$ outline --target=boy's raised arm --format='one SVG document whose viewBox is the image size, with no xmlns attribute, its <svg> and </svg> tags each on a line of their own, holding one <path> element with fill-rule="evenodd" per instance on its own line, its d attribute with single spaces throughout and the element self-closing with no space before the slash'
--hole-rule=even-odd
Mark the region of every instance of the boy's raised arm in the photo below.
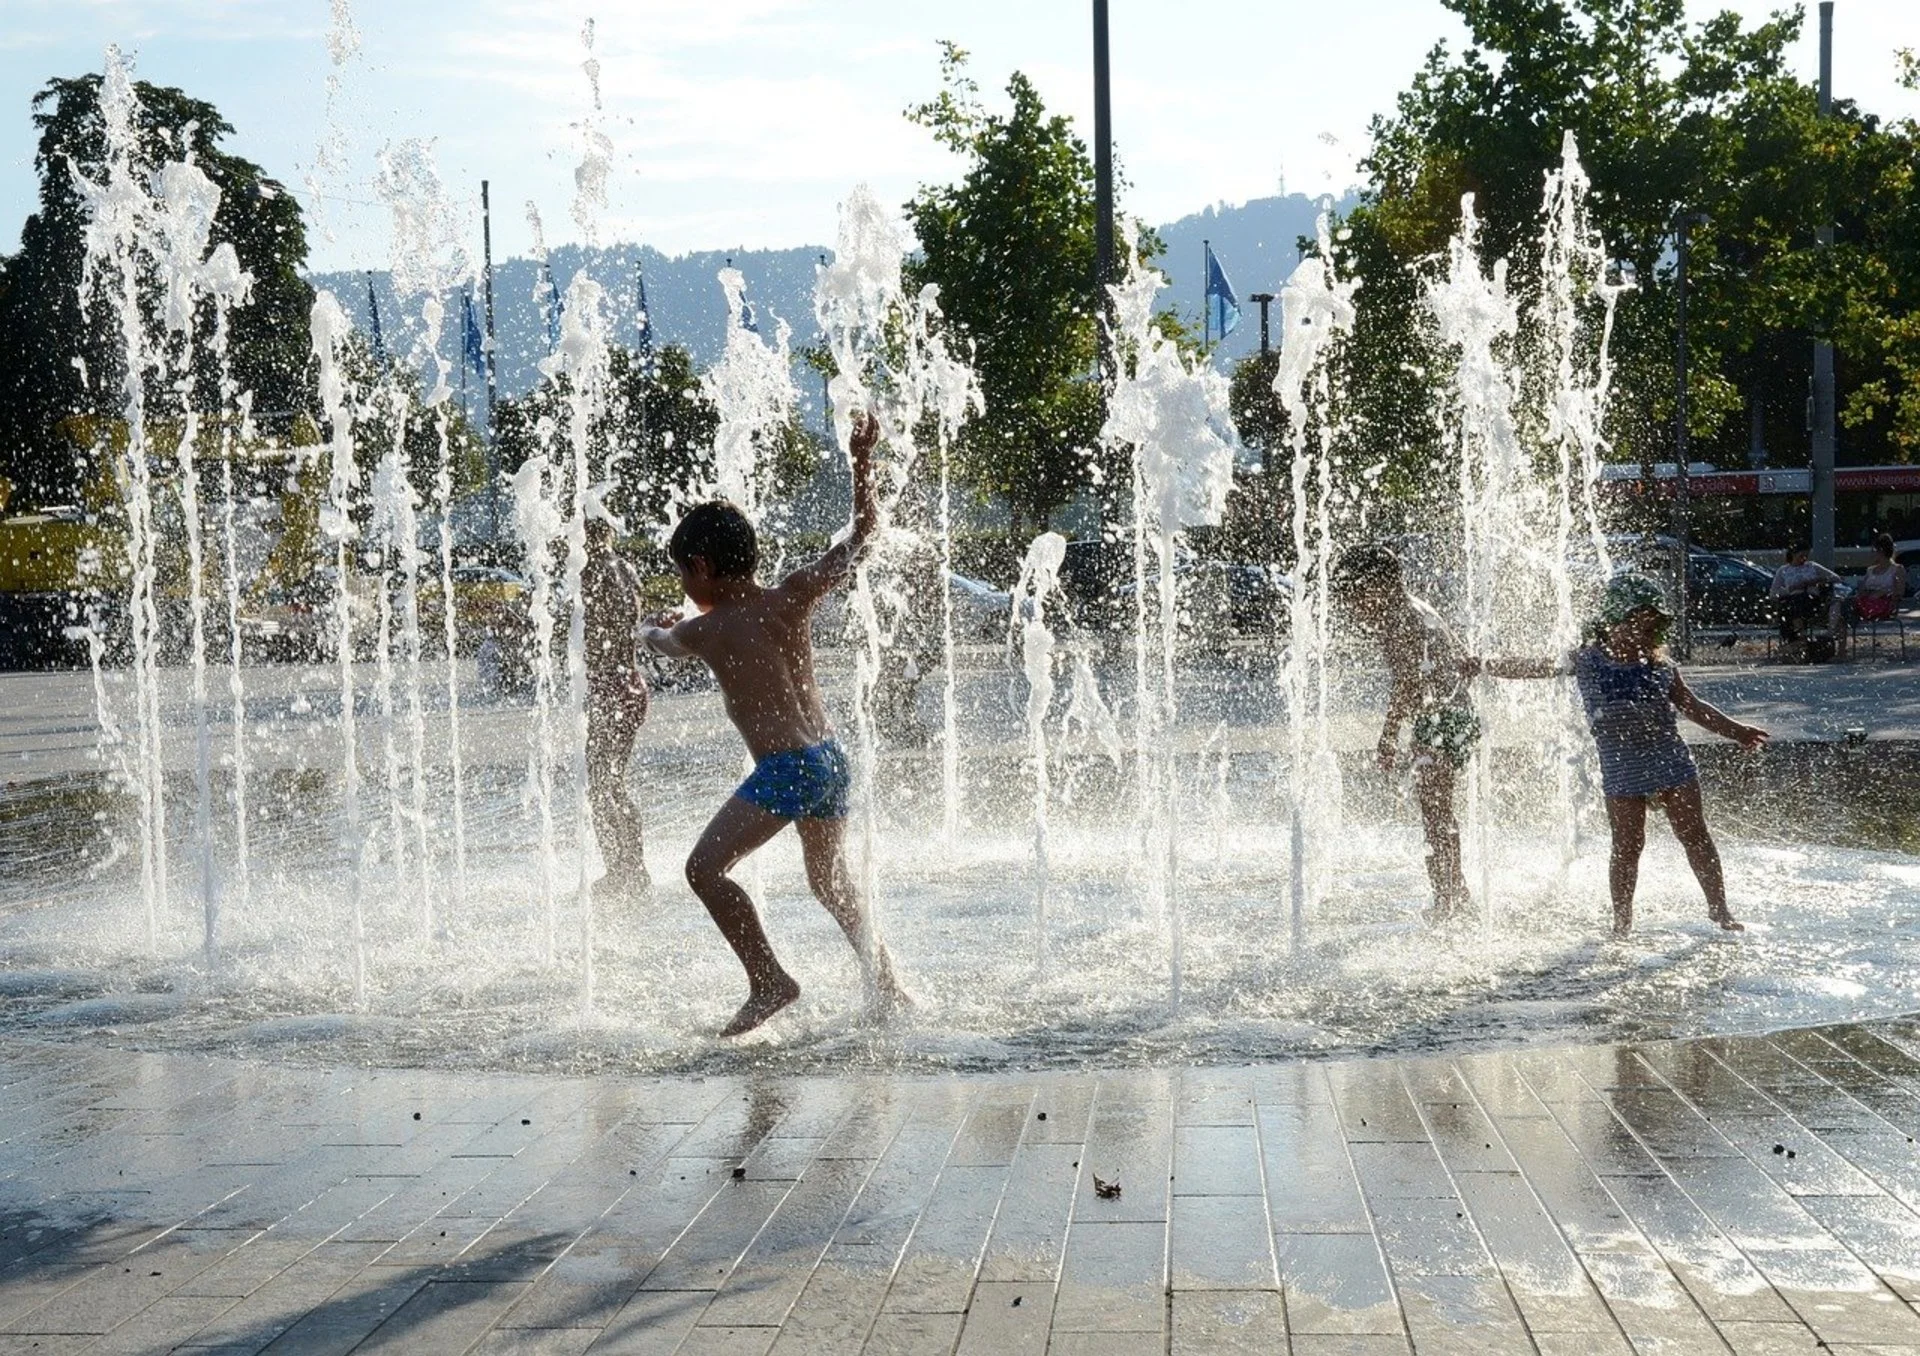
<svg viewBox="0 0 1920 1356">
<path fill-rule="evenodd" d="M 782 582 L 782 587 L 798 593 L 810 601 L 823 595 L 849 574 L 879 526 L 880 514 L 871 458 L 880 435 L 879 421 L 868 411 L 855 414 L 849 446 L 853 481 L 853 518 L 849 534 L 812 562 L 795 570 Z"/>
<path fill-rule="evenodd" d="M 1483 676 L 1506 679 L 1542 679 L 1563 676 L 1571 671 L 1566 661 L 1552 657 L 1518 656 L 1467 657 L 1461 665 L 1466 677 Z"/>
</svg>

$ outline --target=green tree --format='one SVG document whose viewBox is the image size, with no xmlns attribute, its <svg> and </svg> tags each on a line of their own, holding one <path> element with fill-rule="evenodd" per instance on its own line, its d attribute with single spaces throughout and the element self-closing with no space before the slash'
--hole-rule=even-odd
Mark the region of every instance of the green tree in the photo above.
<svg viewBox="0 0 1920 1356">
<path fill-rule="evenodd" d="M 68 416 L 116 409 L 118 373 L 105 316 L 96 310 L 83 315 L 78 295 L 85 255 L 85 210 L 73 176 L 99 177 L 107 151 L 100 101 L 101 75 L 50 80 L 32 101 L 32 118 L 40 134 L 34 163 L 40 180 L 38 209 L 23 224 L 20 250 L 0 263 L 0 474 L 14 481 L 23 501 L 71 500 L 88 477 L 87 450 L 62 437 L 57 426 Z M 233 130 L 212 105 L 176 89 L 138 82 L 140 162 L 150 168 L 189 154 L 222 192 L 211 243 L 230 243 L 253 280 L 252 301 L 232 315 L 229 351 L 239 388 L 253 392 L 255 410 L 268 421 L 311 408 L 308 323 L 313 293 L 300 275 L 307 247 L 301 210 L 286 189 L 253 163 L 220 149 Z M 218 398 L 203 333 L 196 344 L 194 401 L 210 410 Z"/>
<path fill-rule="evenodd" d="M 1912 239 L 1913 129 L 1884 127 L 1847 102 L 1821 121 L 1812 88 L 1789 72 L 1786 53 L 1801 25 L 1798 11 L 1748 28 L 1732 13 L 1688 25 L 1680 0 L 1446 0 L 1472 34 L 1462 53 L 1436 46 L 1391 115 L 1375 120 L 1364 203 L 1349 220 L 1349 261 L 1364 277 L 1349 376 L 1358 431 L 1394 457 L 1397 486 L 1416 485 L 1438 464 L 1416 276 L 1456 229 L 1462 193 L 1474 193 L 1487 256 L 1508 256 L 1522 278 L 1537 249 L 1543 171 L 1558 162 L 1562 133 L 1572 131 L 1593 186 L 1589 207 L 1613 257 L 1633 264 L 1642 286 L 1623 300 L 1614 337 L 1618 392 L 1611 431 L 1616 456 L 1636 460 L 1671 456 L 1674 220 L 1684 211 L 1708 215 L 1694 237 L 1689 318 L 1691 431 L 1697 453 L 1726 464 L 1744 462 L 1751 413 L 1757 406 L 1772 454 L 1805 452 L 1802 412 L 1812 335 L 1827 331 L 1842 349 L 1842 408 L 1858 452 L 1903 457 L 1920 445 L 1904 427 L 1914 367 L 1899 348 L 1919 277 L 1896 241 Z M 1837 222 L 1837 244 L 1823 250 L 1815 234 L 1824 222 Z"/>
<path fill-rule="evenodd" d="M 969 348 L 982 388 L 986 411 L 967 425 L 955 449 L 958 474 L 978 493 L 1006 504 L 1014 533 L 1045 525 L 1088 482 L 1105 408 L 1100 384 L 1093 378 L 1098 355 L 1098 321 L 1092 284 L 1095 269 L 1094 176 L 1088 151 L 1067 117 L 1048 113 L 1030 79 L 1017 72 L 1008 79 L 1006 113 L 989 112 L 979 101 L 977 84 L 966 74 L 967 53 L 951 43 L 942 43 L 942 90 L 934 100 L 909 110 L 908 116 L 966 162 L 958 183 L 923 187 L 905 208 L 922 250 L 910 270 L 915 284 L 936 283 L 946 320 Z"/>
<path fill-rule="evenodd" d="M 602 412 L 589 431 L 589 456 L 593 476 L 614 483 L 608 506 L 635 531 L 644 533 L 669 522 L 675 504 L 713 477 L 713 444 L 718 415 L 700 389 L 700 375 L 685 347 L 668 343 L 657 350 L 649 366 L 633 350 L 617 347 L 609 352 L 608 389 Z M 522 397 L 499 400 L 495 414 L 496 440 L 503 472 L 509 475 L 545 445 L 559 458 L 568 415 L 569 383 L 565 375 L 545 381 Z"/>
</svg>

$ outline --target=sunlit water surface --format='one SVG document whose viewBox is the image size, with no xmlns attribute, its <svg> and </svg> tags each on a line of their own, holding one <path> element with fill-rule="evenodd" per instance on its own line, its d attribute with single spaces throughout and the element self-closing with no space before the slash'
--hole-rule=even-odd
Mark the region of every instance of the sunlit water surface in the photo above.
<svg viewBox="0 0 1920 1356">
<path fill-rule="evenodd" d="M 1493 919 L 1428 926 L 1420 840 L 1399 806 L 1380 823 L 1351 808 L 1334 853 L 1334 891 L 1314 909 L 1298 951 L 1289 941 L 1287 836 L 1259 768 L 1238 769 L 1192 804 L 1180 881 L 1186 968 L 1179 1008 L 1170 1004 L 1166 936 L 1157 903 L 1143 892 L 1131 826 L 1111 802 L 1054 825 L 1049 961 L 1038 965 L 1026 829 L 969 828 L 946 844 L 928 794 L 894 785 L 881 838 L 881 920 L 917 1006 L 909 1018 L 882 1026 L 866 1021 L 854 956 L 806 890 L 790 833 L 740 870 L 805 996 L 760 1033 L 733 1043 L 712 1036 L 744 995 L 742 972 L 677 869 L 725 782 L 699 775 L 647 809 L 658 889 L 646 904 L 596 903 L 595 1000 L 582 1016 L 579 904 L 563 896 L 552 961 L 526 810 L 506 770 L 476 802 L 468 893 L 441 906 L 442 935 L 424 937 L 414 889 L 396 889 L 388 862 L 367 869 L 368 999 L 353 1009 L 346 883 L 321 815 L 260 834 L 250 900 L 228 901 L 217 967 L 206 969 L 191 874 L 178 870 L 156 953 L 124 861 L 14 894 L 0 921 L 0 1026 L 22 1036 L 293 1059 L 450 1067 L 674 1072 L 1031 1069 L 1149 1063 L 1210 1063 L 1723 1033 L 1920 1009 L 1920 861 L 1892 852 L 1758 845 L 1722 828 L 1731 899 L 1749 931 L 1728 937 L 1707 925 L 1696 885 L 1664 827 L 1651 832 L 1634 936 L 1618 943 L 1606 934 L 1605 838 L 1589 835 L 1564 874 L 1553 834 L 1507 828 L 1493 837 Z"/>
</svg>

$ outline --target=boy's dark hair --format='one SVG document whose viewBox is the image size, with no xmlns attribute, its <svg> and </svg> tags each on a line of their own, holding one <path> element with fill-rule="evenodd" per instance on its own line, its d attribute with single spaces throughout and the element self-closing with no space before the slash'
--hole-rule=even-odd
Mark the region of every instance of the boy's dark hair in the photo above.
<svg viewBox="0 0 1920 1356">
<path fill-rule="evenodd" d="M 1346 594 L 1377 587 L 1404 588 L 1404 576 L 1400 560 L 1390 548 L 1379 544 L 1364 544 L 1349 548 L 1341 554 L 1335 563 L 1329 579 L 1335 594 Z"/>
<path fill-rule="evenodd" d="M 713 500 L 696 506 L 681 518 L 670 537 L 667 548 L 670 557 L 683 568 L 697 557 L 705 559 L 716 577 L 751 577 L 756 568 L 758 556 L 757 534 L 751 522 L 737 506 L 726 500 Z"/>
</svg>

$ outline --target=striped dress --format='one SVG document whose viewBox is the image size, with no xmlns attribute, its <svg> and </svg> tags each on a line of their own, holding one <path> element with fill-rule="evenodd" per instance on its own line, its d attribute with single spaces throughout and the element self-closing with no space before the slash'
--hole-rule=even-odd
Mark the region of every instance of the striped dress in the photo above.
<svg viewBox="0 0 1920 1356">
<path fill-rule="evenodd" d="M 1589 645 L 1573 653 L 1574 674 L 1598 752 L 1604 792 L 1607 797 L 1643 797 L 1690 784 L 1699 776 L 1691 753 L 1679 736 L 1672 693 L 1678 670 L 1671 663 L 1620 662 L 1598 645 Z"/>
</svg>

